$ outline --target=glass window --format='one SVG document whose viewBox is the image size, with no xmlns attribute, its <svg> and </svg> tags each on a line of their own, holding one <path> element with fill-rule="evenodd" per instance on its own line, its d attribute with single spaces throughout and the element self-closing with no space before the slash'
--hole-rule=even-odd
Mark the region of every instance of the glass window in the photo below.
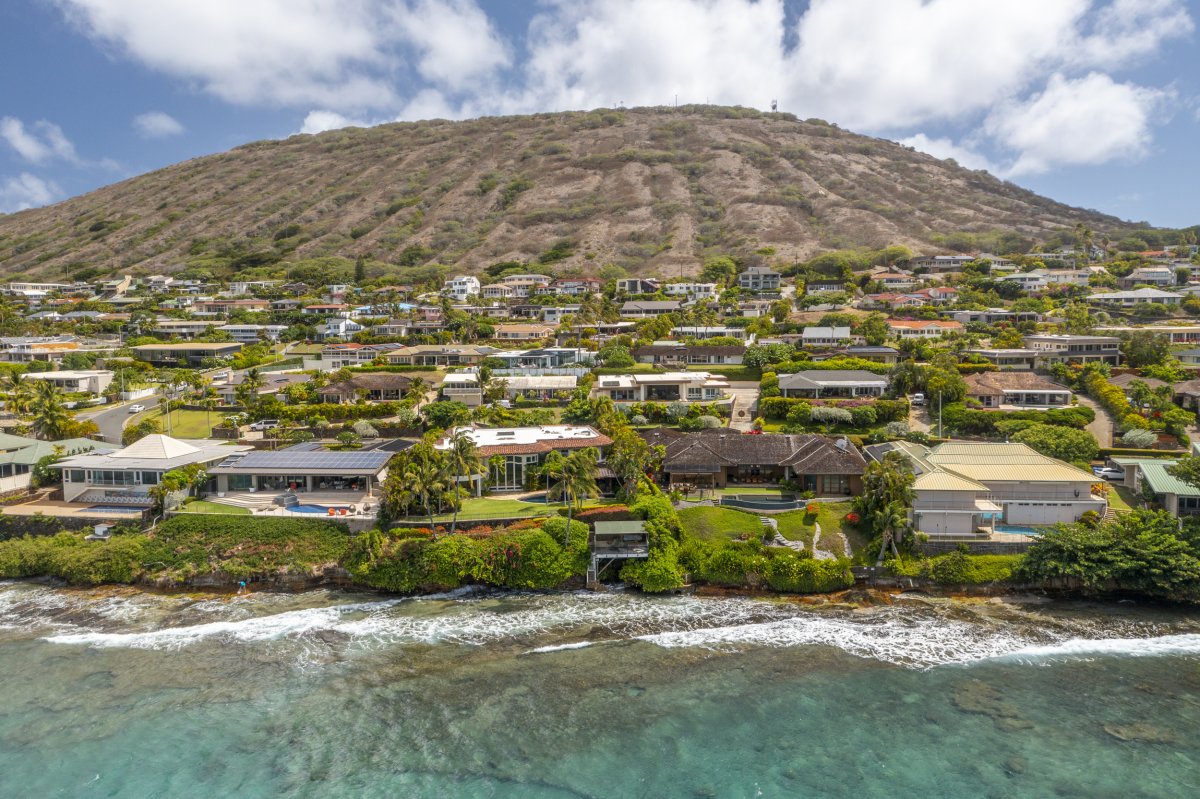
<svg viewBox="0 0 1200 799">
<path fill-rule="evenodd" d="M 68 470 L 68 482 L 81 483 L 86 482 L 86 474 L 84 470 Z"/>
</svg>

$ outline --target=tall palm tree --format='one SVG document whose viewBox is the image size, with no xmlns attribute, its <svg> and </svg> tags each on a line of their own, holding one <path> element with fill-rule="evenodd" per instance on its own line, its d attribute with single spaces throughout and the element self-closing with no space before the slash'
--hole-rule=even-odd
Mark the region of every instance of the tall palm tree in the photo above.
<svg viewBox="0 0 1200 799">
<path fill-rule="evenodd" d="M 26 380 L 21 373 L 10 373 L 4 380 L 3 389 L 7 397 L 7 408 L 18 416 L 28 414 L 33 396 L 33 381 Z"/>
<path fill-rule="evenodd" d="M 209 429 L 209 439 L 213 434 L 213 428 L 211 420 L 211 412 L 219 405 L 219 401 L 216 397 L 206 396 L 198 402 L 204 408 L 206 415 L 206 424 Z"/>
<path fill-rule="evenodd" d="M 567 505 L 567 527 L 563 546 L 569 545 L 570 527 L 574 506 L 578 503 L 582 508 L 582 499 L 599 494 L 595 479 L 598 456 L 598 452 L 593 448 L 586 448 L 572 453 L 565 457 L 555 451 L 548 455 L 542 469 L 548 480 L 556 480 L 559 485 L 555 488 L 548 487 L 547 498 L 549 499 L 555 494 Z"/>
<path fill-rule="evenodd" d="M 452 490 L 453 512 L 451 535 L 455 533 L 460 504 L 459 499 L 460 484 L 459 477 L 468 477 L 468 487 L 472 476 L 481 474 L 486 469 L 475 441 L 462 431 L 458 431 L 450 441 L 450 449 L 446 451 L 445 458 L 448 468 Z"/>
<path fill-rule="evenodd" d="M 412 378 L 409 387 L 405 393 L 405 398 L 414 401 L 414 409 L 419 410 L 421 403 L 425 398 L 426 393 L 429 389 L 429 385 L 425 379 L 419 376 Z"/>
<path fill-rule="evenodd" d="M 909 524 L 906 510 L 899 502 L 893 502 L 878 508 L 874 515 L 872 522 L 874 530 L 881 535 L 881 546 L 877 558 L 876 566 L 881 566 L 888 548 L 892 553 L 894 557 L 900 557 L 896 543 Z"/>
<path fill-rule="evenodd" d="M 28 411 L 31 416 L 30 427 L 34 437 L 43 440 L 55 440 L 67 437 L 75 422 L 55 392 L 51 391 L 48 395 L 43 391 L 38 391 L 38 396 L 31 402 Z M 54 386 L 46 381 L 38 381 L 53 390 Z"/>
</svg>

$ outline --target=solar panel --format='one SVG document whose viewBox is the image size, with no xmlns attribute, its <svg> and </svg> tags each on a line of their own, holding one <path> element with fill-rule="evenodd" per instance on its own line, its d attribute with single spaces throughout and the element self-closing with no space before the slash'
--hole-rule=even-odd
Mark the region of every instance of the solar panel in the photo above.
<svg viewBox="0 0 1200 799">
<path fill-rule="evenodd" d="M 240 469 L 252 470 L 258 468 L 307 470 L 344 469 L 348 470 L 365 469 L 375 470 L 385 465 L 391 459 L 391 453 L 378 451 L 356 452 L 304 451 L 281 450 L 273 452 L 257 452 L 249 453 L 235 465 Z"/>
</svg>

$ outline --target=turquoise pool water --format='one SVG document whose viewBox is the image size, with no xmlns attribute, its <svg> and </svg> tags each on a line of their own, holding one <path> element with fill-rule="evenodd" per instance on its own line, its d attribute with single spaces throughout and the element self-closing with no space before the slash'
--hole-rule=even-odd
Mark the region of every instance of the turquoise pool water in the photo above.
<svg viewBox="0 0 1200 799">
<path fill-rule="evenodd" d="M 1033 536 L 1041 536 L 1043 529 L 1028 526 L 1001 524 L 997 524 L 995 527 L 996 532 L 1020 535 Z"/>
</svg>

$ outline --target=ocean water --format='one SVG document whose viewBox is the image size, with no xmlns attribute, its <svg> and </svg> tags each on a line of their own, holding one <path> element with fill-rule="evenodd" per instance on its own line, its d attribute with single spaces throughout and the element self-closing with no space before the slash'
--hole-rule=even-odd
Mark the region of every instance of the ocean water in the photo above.
<svg viewBox="0 0 1200 799">
<path fill-rule="evenodd" d="M 28 583 L 0 583 L 0 797 L 532 797 L 1006 797 L 1187 797 L 1200 795 L 1200 617 L 1184 610 L 1131 604 L 1096 605 L 1035 600 L 956 601 L 907 596 L 870 608 L 818 606 L 787 599 L 646 597 L 631 592 L 543 594 L 466 592 L 414 600 L 329 592 L 231 597 L 147 594 L 125 589 L 82 591 Z"/>
</svg>

